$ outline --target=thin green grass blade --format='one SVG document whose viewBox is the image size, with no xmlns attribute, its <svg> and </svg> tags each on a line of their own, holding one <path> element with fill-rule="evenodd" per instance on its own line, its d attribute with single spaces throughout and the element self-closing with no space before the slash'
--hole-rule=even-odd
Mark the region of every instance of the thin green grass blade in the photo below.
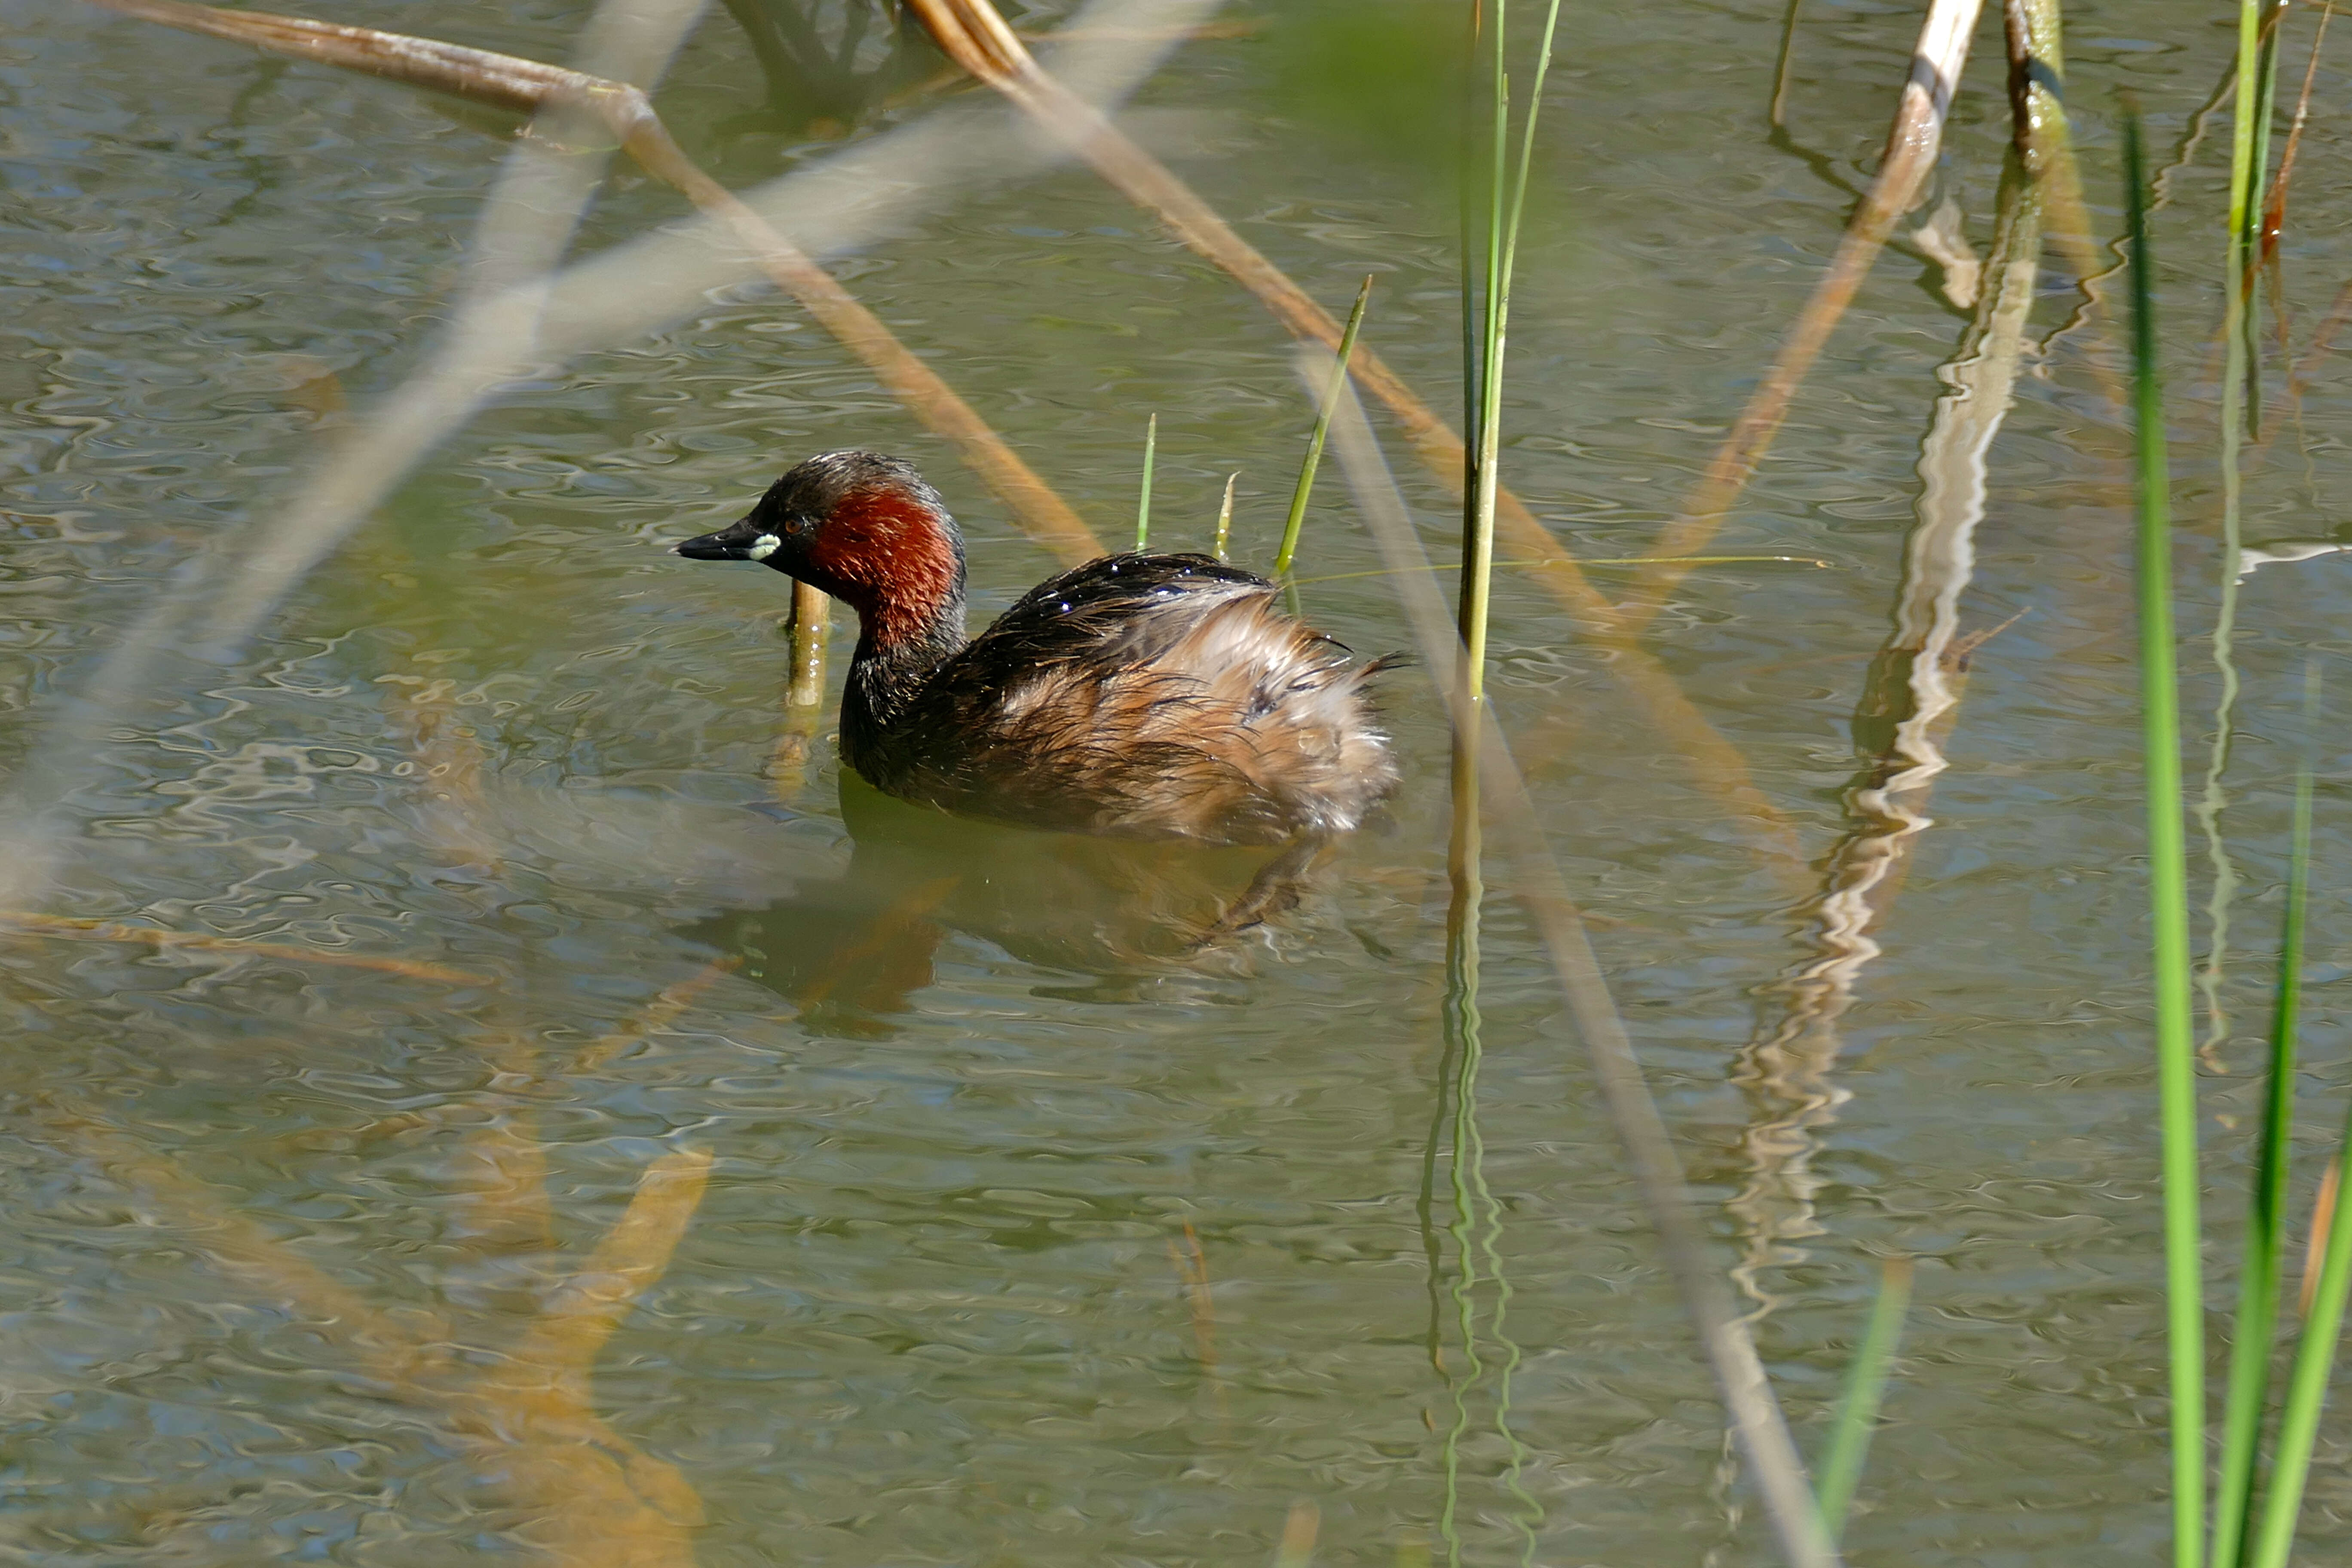
<svg viewBox="0 0 2352 1568">
<path fill-rule="evenodd" d="M 2246 1530 L 2252 1544 L 2243 1560 L 2253 1568 L 2286 1568 L 2352 1275 L 2352 1204 L 2338 1201 L 2331 1216 L 2319 1280 L 2290 1374 L 2260 1529 L 2252 1526 L 2250 1500 Z M 2298 774 L 2273 1029 L 2273 1057 L 2291 1063 L 2299 1007 L 2308 888 L 2314 775 L 2307 759 Z M 2280 1169 L 2273 1198 L 2277 1250 L 2284 1253 L 2284 1172 Z M 2306 735 L 2315 734 L 2318 686 L 2315 672 L 2306 677 Z M 2346 1149 L 2352 1149 L 2352 1114 L 2348 1118 L 2336 1163 L 2340 1179 Z M 2274 1082 L 2272 1099 L 2292 1098 L 2292 1087 L 2282 1093 Z"/>
<path fill-rule="evenodd" d="M 1478 414 L 1462 558 L 1464 574 L 1457 623 L 1465 647 L 1464 678 L 1468 700 L 1482 700 L 1491 577 L 1495 511 L 1499 485 L 1500 409 L 1510 294 L 1539 110 L 1556 37 L 1560 0 L 1549 3 L 1522 129 L 1516 169 L 1507 173 L 1509 91 L 1507 69 L 1507 13 L 1503 0 L 1495 0 L 1493 23 L 1492 135 L 1482 337 L 1478 357 Z"/>
<path fill-rule="evenodd" d="M 2179 725 L 2170 575 L 2169 489 L 2147 224 L 2145 151 L 2137 108 L 2127 104 L 2124 117 L 2137 467 L 2138 597 L 2157 1048 L 2159 1088 L 2173 1463 L 2174 1560 L 2179 1568 L 2197 1568 L 2204 1546 L 2204 1394 L 2200 1201 Z"/>
<path fill-rule="evenodd" d="M 1137 517 L 1135 550 L 1139 553 L 1148 548 L 1150 515 L 1154 479 L 1157 416 L 1155 412 L 1149 417 Z"/>
<path fill-rule="evenodd" d="M 2214 1568 L 2236 1568 L 2242 1542 L 2253 1524 L 2252 1500 L 2286 1250 L 2288 1160 L 2295 1087 L 2296 1047 L 2307 898 L 2313 786 L 2311 768 L 2300 769 L 2295 792 L 2292 844 L 2271 1034 L 2265 1111 L 2241 1274 L 2239 1305 L 2231 1360 L 2219 1479 L 2215 1493 L 2211 1563 Z"/>
<path fill-rule="evenodd" d="M 1213 552 L 1215 559 L 1222 563 L 1228 559 L 1234 494 L 1240 471 L 1235 471 L 1229 476 L 1224 489 L 1213 540 Z"/>
<path fill-rule="evenodd" d="M 1862 1341 L 1856 1350 L 1833 1421 L 1831 1441 L 1820 1467 L 1817 1494 L 1825 1529 L 1833 1543 L 1841 1537 L 1872 1438 L 1909 1300 L 1914 1265 L 1908 1258 L 1889 1258 L 1884 1266 L 1882 1283 Z"/>
<path fill-rule="evenodd" d="M 1367 274 L 1342 335 L 1328 385 L 1320 403 L 1275 563 L 1275 574 L 1279 578 L 1291 571 L 1307 505 L 1332 418 L 1346 381 L 1349 363 L 1365 314 L 1374 278 Z"/>
</svg>

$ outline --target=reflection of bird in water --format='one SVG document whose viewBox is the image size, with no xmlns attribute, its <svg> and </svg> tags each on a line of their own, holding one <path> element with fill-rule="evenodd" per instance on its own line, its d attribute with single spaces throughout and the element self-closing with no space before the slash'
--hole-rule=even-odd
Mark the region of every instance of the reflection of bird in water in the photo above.
<svg viewBox="0 0 2352 1568">
<path fill-rule="evenodd" d="M 1279 913 L 1297 900 L 1320 839 L 1277 847 L 1206 847 L 1177 841 L 1134 842 L 959 819 L 893 801 L 845 773 L 841 805 L 856 847 L 841 876 L 800 881 L 788 896 L 762 909 L 733 911 L 698 921 L 688 933 L 743 960 L 739 973 L 790 998 L 811 1025 L 832 1032 L 864 1034 L 878 1029 L 877 1016 L 904 1011 L 912 993 L 932 984 L 935 951 L 950 930 L 975 935 L 1026 963 L 1097 978 L 1111 986 L 1219 964 L 1219 939 Z"/>
</svg>

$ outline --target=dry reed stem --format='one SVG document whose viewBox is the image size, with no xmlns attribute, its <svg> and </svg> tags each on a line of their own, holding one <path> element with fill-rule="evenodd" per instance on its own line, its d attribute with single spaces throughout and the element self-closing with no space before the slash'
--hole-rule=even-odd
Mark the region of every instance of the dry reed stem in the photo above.
<svg viewBox="0 0 2352 1568">
<path fill-rule="evenodd" d="M 2336 1205 L 2339 1198 L 2343 1172 L 2342 1159 L 2331 1160 L 2325 1169 L 2321 1185 L 2315 1194 L 2297 1302 L 2297 1316 L 2307 1320 L 2316 1289 L 2326 1238 L 2333 1223 Z"/>
<path fill-rule="evenodd" d="M 492 984 L 492 977 L 420 961 L 333 952 L 304 947 L 131 925 L 110 921 L 56 916 L 33 911 L 0 910 L 0 926 L 15 925 L 24 935 L 74 940 L 139 943 L 162 948 L 182 948 L 331 966 L 361 969 L 452 985 L 470 987 Z"/>
<path fill-rule="evenodd" d="M 1801 1458 L 1746 1323 L 1707 1261 L 1706 1239 L 1677 1154 L 1550 846 L 1543 822 L 1489 702 L 1464 704 L 1453 668 L 1461 649 L 1448 611 L 1428 575 L 1421 543 L 1356 399 L 1345 396 L 1333 433 L 1340 462 L 1388 566 L 1460 744 L 1475 751 L 1484 816 L 1498 829 L 1488 841 L 1550 963 L 1575 1033 L 1582 1042 L 1675 1289 L 1710 1364 L 1727 1416 L 1790 1568 L 1837 1568 L 1839 1554 L 1825 1531 Z M 1312 388 L 1329 367 L 1321 356 L 1302 349 L 1301 378 Z"/>
<path fill-rule="evenodd" d="M 1276 1557 L 1276 1568 L 1305 1568 L 1311 1560 L 1319 1533 L 1320 1514 L 1318 1506 L 1307 1499 L 1293 1502 L 1287 1514 Z"/>
<path fill-rule="evenodd" d="M 707 990 L 741 963 L 740 955 L 709 962 L 693 974 L 662 990 L 637 1016 L 583 1049 L 562 1068 L 567 1075 L 593 1071 L 618 1054 L 672 1024 Z"/>
<path fill-rule="evenodd" d="M 511 57 L 372 29 L 252 12 L 228 12 L 175 0 L 89 0 L 124 14 L 523 113 L 573 104 L 599 117 L 639 164 L 729 226 L 769 276 L 865 363 L 929 429 L 950 441 L 1033 536 L 1067 562 L 1087 559 L 1103 552 L 1086 525 L 946 384 L 825 271 L 689 159 L 670 136 L 645 93 L 635 86 Z"/>
<path fill-rule="evenodd" d="M 564 1375 L 584 1379 L 593 1358 L 643 1292 L 660 1278 L 701 1200 L 714 1159 L 708 1151 L 686 1149 L 666 1154 L 647 1167 L 627 1210 L 596 1247 L 590 1258 L 552 1292 L 541 1309 L 540 1320 L 515 1348 L 517 1361 L 533 1362 Z"/>
<path fill-rule="evenodd" d="M 929 879 L 914 885 L 873 917 L 864 939 L 842 948 L 822 976 L 793 994 L 793 1000 L 803 1008 L 816 1005 L 830 998 L 842 979 L 861 961 L 880 956 L 899 945 L 914 927 L 928 920 L 963 882 L 961 873 Z"/>
<path fill-rule="evenodd" d="M 2260 256 L 2264 263 L 2275 261 L 2279 238 L 2284 226 L 2286 196 L 2305 126 L 2326 26 L 2333 14 L 2333 5 L 2323 4 L 2296 108 L 2276 174 L 2272 181 L 2261 225 Z"/>
<path fill-rule="evenodd" d="M 1215 1311 L 1205 1256 L 1192 1221 L 1182 1223 L 1183 1246 L 1181 1251 L 1174 1237 L 1167 1239 L 1168 1254 L 1185 1294 L 1195 1346 L 1196 1359 L 1215 1396 L 1220 1415 L 1226 1415 L 1226 1397 L 1215 1341 Z"/>
<path fill-rule="evenodd" d="M 170 1159 L 79 1110 L 52 1105 L 42 1118 L 58 1140 L 138 1189 L 173 1223 L 198 1234 L 206 1262 L 260 1298 L 285 1302 L 363 1358 L 387 1395 L 439 1413 L 456 1447 L 497 1478 L 515 1506 L 516 1533 L 563 1568 L 693 1568 L 692 1529 L 702 1521 L 700 1500 L 677 1468 L 644 1454 L 593 1411 L 589 1363 L 629 1309 L 666 1268 L 705 1190 L 712 1157 L 699 1151 L 674 1151 L 648 1167 L 627 1210 L 579 1270 L 555 1291 L 539 1319 L 485 1368 L 478 1355 L 452 1362 L 449 1328 L 438 1321 L 394 1321 L 299 1256 Z"/>
<path fill-rule="evenodd" d="M 1178 177 L 1038 66 L 987 0 L 908 0 L 916 14 L 948 55 L 1028 112 L 1087 159 L 1113 187 L 1154 215 L 1187 246 L 1222 268 L 1261 300 L 1291 332 L 1337 351 L 1343 329 L 1321 306 L 1238 235 Z M 1802 854 L 1789 819 L 1755 785 L 1744 756 L 1715 730 L 1663 666 L 1622 637 L 1617 611 L 1591 584 L 1555 536 L 1508 490 L 1497 492 L 1497 532 L 1518 553 L 1542 560 L 1537 577 L 1577 620 L 1586 636 L 1612 653 L 1609 667 L 1627 686 L 1663 738 L 1692 759 L 1695 777 L 1717 795 L 1780 867 L 1790 888 L 1802 886 Z M 1387 405 L 1419 457 L 1459 494 L 1467 454 L 1461 438 L 1360 342 L 1350 359 L 1349 376 Z"/>
<path fill-rule="evenodd" d="M 920 21 L 948 57 L 1022 108 L 1092 165 L 1115 189 L 1154 215 L 1183 243 L 1224 270 L 1261 300 L 1293 334 L 1338 350 L 1342 328 L 1316 300 L 1240 236 L 1183 182 L 1096 110 L 1045 72 L 988 0 L 907 0 Z M 1439 478 L 1460 492 L 1466 458 L 1464 441 L 1364 344 L 1356 346 L 1349 374 L 1389 408 L 1417 452 Z M 1543 574 L 1548 584 L 1589 632 L 1604 637 L 1615 628 L 1616 612 L 1563 551 L 1559 542 L 1517 498 L 1505 491 L 1498 497 L 1498 518 L 1504 536 L 1530 555 L 1557 557 Z"/>
<path fill-rule="evenodd" d="M 793 583 L 791 609 L 785 628 L 789 643 L 789 670 L 783 701 L 783 723 L 770 763 L 769 774 L 773 795 L 788 805 L 803 786 L 824 713 L 825 677 L 830 626 L 830 601 L 823 593 L 795 579 Z"/>
<path fill-rule="evenodd" d="M 450 1230 L 462 1236 L 473 1252 L 544 1252 L 555 1247 L 554 1217 L 548 1187 L 547 1147 L 536 1134 L 536 1118 L 530 1108 L 520 1108 L 469 1129 L 446 1179 L 453 1194 Z"/>
<path fill-rule="evenodd" d="M 488 814 L 482 785 L 485 757 L 472 728 L 463 723 L 451 696 L 457 684 L 451 679 L 403 675 L 380 677 L 379 681 L 409 689 L 396 700 L 395 713 L 408 731 L 408 745 L 432 810 L 429 824 L 439 848 L 460 863 L 497 868 L 501 860 L 481 826 Z"/>
<path fill-rule="evenodd" d="M 1983 0 L 1932 0 L 1898 103 L 1882 163 L 1812 295 L 1674 522 L 1663 530 L 1649 553 L 1668 558 L 1703 553 L 1771 444 L 1797 390 L 1869 273 L 1900 216 L 1909 209 L 1936 162 L 1943 126 Z M 1644 570 L 1636 579 L 1622 620 L 1627 635 L 1638 637 L 1689 569 L 1670 564 Z"/>
<path fill-rule="evenodd" d="M 436 1322 L 422 1333 L 381 1313 L 356 1291 L 296 1256 L 258 1222 L 231 1207 L 215 1189 L 84 1107 L 67 1101 L 52 1101 L 34 1112 L 49 1134 L 115 1179 L 141 1192 L 167 1222 L 193 1233 L 192 1240 L 211 1266 L 258 1297 L 284 1303 L 363 1356 L 372 1375 L 395 1387 L 406 1387 L 443 1364 L 446 1333 Z"/>
</svg>

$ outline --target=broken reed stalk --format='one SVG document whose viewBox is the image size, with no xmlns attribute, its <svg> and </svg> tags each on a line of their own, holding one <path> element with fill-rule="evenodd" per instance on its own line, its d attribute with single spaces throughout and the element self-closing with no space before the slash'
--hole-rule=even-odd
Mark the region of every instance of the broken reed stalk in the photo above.
<svg viewBox="0 0 2352 1568">
<path fill-rule="evenodd" d="M 1680 509 L 1679 517 L 1661 532 L 1651 553 L 1670 558 L 1704 552 L 1780 429 L 1794 395 L 1866 278 L 1902 214 L 1909 209 L 1936 162 L 1944 125 L 1982 0 L 1932 0 L 1898 102 L 1883 162 L 1826 269 L 1759 384 Z M 1621 623 L 1629 637 L 1641 635 L 1685 574 L 1670 565 L 1646 574 L 1635 584 Z"/>
<path fill-rule="evenodd" d="M 1226 271 L 1260 300 L 1294 335 L 1336 349 L 1343 331 L 1315 300 L 1238 235 L 1199 196 L 1097 110 L 1043 70 L 986 0 L 906 0 L 948 57 L 1013 101 L 1093 165 L 1113 187 L 1159 218 L 1183 243 Z M 1611 652 L 1610 668 L 1627 685 L 1654 730 L 1691 760 L 1692 773 L 1747 830 L 1792 889 L 1804 886 L 1803 857 L 1790 819 L 1755 785 L 1742 753 L 1717 732 L 1662 666 L 1622 637 L 1616 608 L 1592 586 L 1559 542 L 1507 489 L 1496 494 L 1497 531 L 1520 555 L 1547 562 L 1538 578 L 1594 642 Z M 1465 442 L 1370 351 L 1360 348 L 1353 357 L 1350 376 L 1388 408 L 1423 462 L 1448 486 L 1460 488 L 1466 469 Z"/>
<path fill-rule="evenodd" d="M 951 444 L 1036 540 L 1072 563 L 1103 553 L 1090 530 L 932 370 L 827 273 L 684 154 L 639 88 L 504 55 L 372 29 L 254 12 L 230 12 L 176 0 L 89 0 L 120 13 L 454 96 L 493 108 L 533 115 L 556 105 L 576 105 L 598 116 L 642 168 L 677 189 L 698 208 L 726 223 L 770 277 L 866 364 L 925 426 Z"/>
<path fill-rule="evenodd" d="M 1576 1033 L 1587 1048 L 1608 1115 L 1626 1151 L 1632 1175 L 1677 1292 L 1712 1368 L 1729 1420 L 1790 1568 L 1835 1568 L 1838 1557 L 1752 1339 L 1721 1279 L 1708 1263 L 1697 1208 L 1624 1025 L 1611 997 L 1532 799 L 1488 703 L 1473 710 L 1459 702 L 1459 639 L 1407 512 L 1360 406 L 1347 395 L 1334 422 L 1334 438 L 1342 468 L 1393 579 L 1428 670 L 1454 725 L 1473 733 L 1486 820 L 1498 829 L 1495 841 L 1512 894 L 1528 917 L 1551 964 Z M 1303 348 L 1300 380 L 1317 389 L 1328 371 L 1328 358 Z"/>
</svg>

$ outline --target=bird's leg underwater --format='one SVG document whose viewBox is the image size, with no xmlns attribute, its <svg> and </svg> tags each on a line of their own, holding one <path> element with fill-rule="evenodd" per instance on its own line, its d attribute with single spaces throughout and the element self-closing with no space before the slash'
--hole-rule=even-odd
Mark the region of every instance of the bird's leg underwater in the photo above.
<svg viewBox="0 0 2352 1568">
<path fill-rule="evenodd" d="M 1332 841 L 1329 836 L 1310 834 L 1297 838 L 1258 870 L 1248 886 L 1192 945 L 1196 952 L 1219 941 L 1281 915 L 1297 905 L 1316 864 Z"/>
</svg>

